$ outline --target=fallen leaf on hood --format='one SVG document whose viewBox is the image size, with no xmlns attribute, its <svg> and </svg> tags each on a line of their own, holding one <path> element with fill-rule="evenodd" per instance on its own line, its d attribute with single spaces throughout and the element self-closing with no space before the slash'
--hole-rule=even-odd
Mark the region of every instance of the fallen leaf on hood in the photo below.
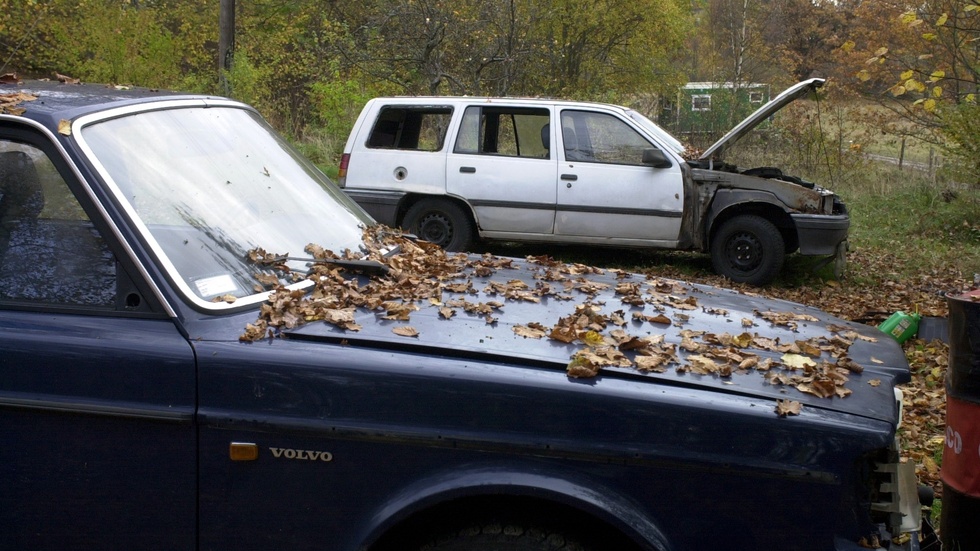
<svg viewBox="0 0 980 551">
<path fill-rule="evenodd" d="M 399 326 L 392 329 L 392 332 L 398 335 L 408 337 L 416 337 L 420 334 L 414 327 L 410 326 Z"/>
<path fill-rule="evenodd" d="M 777 403 L 775 410 L 780 417 L 784 417 L 790 415 L 800 415 L 803 406 L 800 402 L 789 400 L 785 400 L 779 399 Z"/>
<path fill-rule="evenodd" d="M 601 345 L 605 342 L 603 336 L 599 333 L 595 331 L 587 331 L 579 337 L 586 345 L 591 346 L 597 346 Z"/>
<path fill-rule="evenodd" d="M 26 110 L 25 108 L 18 106 L 23 102 L 34 101 L 38 98 L 31 94 L 19 93 L 0 94 L 0 114 L 22 115 Z"/>
<path fill-rule="evenodd" d="M 512 329 L 516 335 L 526 338 L 540 339 L 548 335 L 547 330 L 538 324 L 531 324 L 527 325 L 515 325 Z"/>
<path fill-rule="evenodd" d="M 355 310 L 352 308 L 337 309 L 327 308 L 318 313 L 325 322 L 352 331 L 359 331 L 362 327 L 355 322 Z"/>
<path fill-rule="evenodd" d="M 567 366 L 566 372 L 569 377 L 576 378 L 591 378 L 597 376 L 599 371 L 599 367 L 586 358 L 581 356 L 575 356 Z"/>
<path fill-rule="evenodd" d="M 836 387 L 833 382 L 825 380 L 815 380 L 807 384 L 800 384 L 796 385 L 796 389 L 802 392 L 818 396 L 824 398 L 829 398 L 835 395 L 836 391 Z"/>
<path fill-rule="evenodd" d="M 791 369 L 805 369 L 809 367 L 816 367 L 816 362 L 805 356 L 798 354 L 792 354 L 788 353 L 783 355 L 780 360 L 786 366 Z"/>
<path fill-rule="evenodd" d="M 672 323 L 671 319 L 661 313 L 655 316 L 646 316 L 636 311 L 633 315 L 634 320 L 642 321 L 646 321 L 651 323 L 660 324 L 670 325 Z"/>
<path fill-rule="evenodd" d="M 669 358 L 661 355 L 655 355 L 651 356 L 638 356 L 635 361 L 638 369 L 641 371 L 646 371 L 662 373 L 666 372 Z"/>
</svg>

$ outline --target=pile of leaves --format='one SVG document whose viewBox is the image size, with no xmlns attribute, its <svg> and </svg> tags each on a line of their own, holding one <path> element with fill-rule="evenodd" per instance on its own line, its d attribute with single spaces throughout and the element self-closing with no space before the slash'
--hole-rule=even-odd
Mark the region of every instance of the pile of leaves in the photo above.
<svg viewBox="0 0 980 551">
<path fill-rule="evenodd" d="M 632 368 L 644 372 L 677 372 L 726 378 L 758 371 L 770 385 L 785 386 L 823 398 L 845 398 L 853 392 L 847 386 L 850 373 L 860 373 L 863 368 L 848 357 L 848 348 L 858 339 L 875 340 L 842 326 L 827 325 L 830 336 L 796 339 L 798 324 L 820 322 L 816 317 L 796 312 L 754 311 L 754 317 L 741 319 L 742 333 L 717 333 L 684 328 L 691 318 L 691 312 L 728 318 L 729 312 L 700 305 L 694 286 L 648 274 L 642 282 L 634 274 L 620 270 L 607 270 L 615 276 L 615 285 L 588 276 L 607 272 L 589 265 L 559 262 L 545 256 L 528 256 L 527 265 L 534 271 L 534 287 L 517 278 L 491 279 L 497 272 L 515 267 L 512 259 L 492 255 L 474 256 L 447 253 L 436 246 L 408 238 L 393 229 L 376 226 L 364 231 L 364 251 L 337 254 L 312 244 L 305 247 L 313 266 L 302 274 L 292 272 L 285 262 L 291 257 L 258 249 L 249 252 L 250 261 L 268 271 L 256 275 L 260 290 L 274 290 L 255 322 L 247 326 L 240 339 L 248 342 L 276 336 L 303 323 L 324 322 L 346 331 L 361 331 L 355 317 L 358 309 L 381 313 L 382 319 L 403 322 L 392 330 L 401 337 L 420 337 L 417 329 L 407 324 L 422 303 L 437 307 L 441 318 L 450 320 L 460 309 L 495 325 L 507 301 L 538 302 L 546 297 L 560 302 L 582 298 L 569 315 L 556 320 L 542 320 L 512 324 L 513 331 L 522 338 L 555 340 L 570 346 L 570 359 L 565 369 L 569 378 L 595 378 L 603 368 Z M 653 314 L 635 310 L 630 319 L 622 309 L 606 314 L 595 296 L 610 289 L 625 307 L 653 308 Z M 674 325 L 681 341 L 668 342 L 663 332 L 638 336 L 628 333 L 628 321 L 665 330 Z M 785 330 L 786 340 L 749 331 L 761 324 Z M 800 414 L 802 404 L 785 400 L 775 410 L 780 415 Z M 290 290 L 283 284 L 309 278 L 313 290 Z M 503 299 L 472 302 L 467 297 L 480 294 Z M 360 277 L 350 277 L 358 269 L 367 272 Z M 476 289 L 475 278 L 480 278 L 482 289 Z M 876 387 L 881 382 L 873 378 L 868 383 Z"/>
<path fill-rule="evenodd" d="M 22 115 L 27 109 L 21 106 L 22 103 L 37 100 L 36 96 L 20 92 L 14 93 L 4 93 L 0 94 L 0 114 Z"/>
<path fill-rule="evenodd" d="M 901 431 L 906 455 L 916 463 L 918 480 L 933 487 L 937 496 L 941 496 L 940 466 L 942 452 L 945 446 L 945 400 L 944 381 L 948 363 L 948 345 L 940 340 L 926 341 L 915 339 L 905 344 L 906 355 L 912 370 L 912 382 L 901 387 L 904 393 L 904 417 Z"/>
</svg>

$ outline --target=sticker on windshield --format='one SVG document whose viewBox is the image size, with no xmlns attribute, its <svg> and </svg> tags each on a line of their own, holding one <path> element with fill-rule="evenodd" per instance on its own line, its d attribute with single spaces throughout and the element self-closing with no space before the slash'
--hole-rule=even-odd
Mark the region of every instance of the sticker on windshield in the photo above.
<svg viewBox="0 0 980 551">
<path fill-rule="evenodd" d="M 205 297 L 214 296 L 233 292 L 238 290 L 236 283 L 229 274 L 223 274 L 221 275 L 204 278 L 194 281 L 194 283 L 200 296 Z"/>
</svg>

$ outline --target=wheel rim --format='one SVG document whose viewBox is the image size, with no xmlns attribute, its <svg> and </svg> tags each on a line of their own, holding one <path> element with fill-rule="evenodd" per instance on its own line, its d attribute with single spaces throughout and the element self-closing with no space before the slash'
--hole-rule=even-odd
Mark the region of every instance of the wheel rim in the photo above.
<svg viewBox="0 0 980 551">
<path fill-rule="evenodd" d="M 762 263 L 764 252 L 761 241 L 752 233 L 742 232 L 734 235 L 729 239 L 726 245 L 726 256 L 731 267 L 740 272 L 746 273 L 757 269 Z"/>
<path fill-rule="evenodd" d="M 425 240 L 439 245 L 445 247 L 451 241 L 453 234 L 452 224 L 447 217 L 439 213 L 431 213 L 422 217 L 419 222 L 418 233 L 419 237 Z"/>
</svg>

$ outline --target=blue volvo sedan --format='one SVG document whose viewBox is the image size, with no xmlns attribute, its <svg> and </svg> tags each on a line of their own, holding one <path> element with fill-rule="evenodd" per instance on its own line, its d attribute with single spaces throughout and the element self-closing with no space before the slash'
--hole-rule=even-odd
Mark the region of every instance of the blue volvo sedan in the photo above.
<svg viewBox="0 0 980 551">
<path fill-rule="evenodd" d="M 918 548 L 921 523 L 913 465 L 900 457 L 901 391 L 910 371 L 901 347 L 873 328 L 836 319 L 816 309 L 711 287 L 536 258 L 516 259 L 450 253 L 375 222 L 291 147 L 249 106 L 225 98 L 30 81 L 0 91 L 0 550 L 484 550 L 813 551 Z"/>
</svg>

